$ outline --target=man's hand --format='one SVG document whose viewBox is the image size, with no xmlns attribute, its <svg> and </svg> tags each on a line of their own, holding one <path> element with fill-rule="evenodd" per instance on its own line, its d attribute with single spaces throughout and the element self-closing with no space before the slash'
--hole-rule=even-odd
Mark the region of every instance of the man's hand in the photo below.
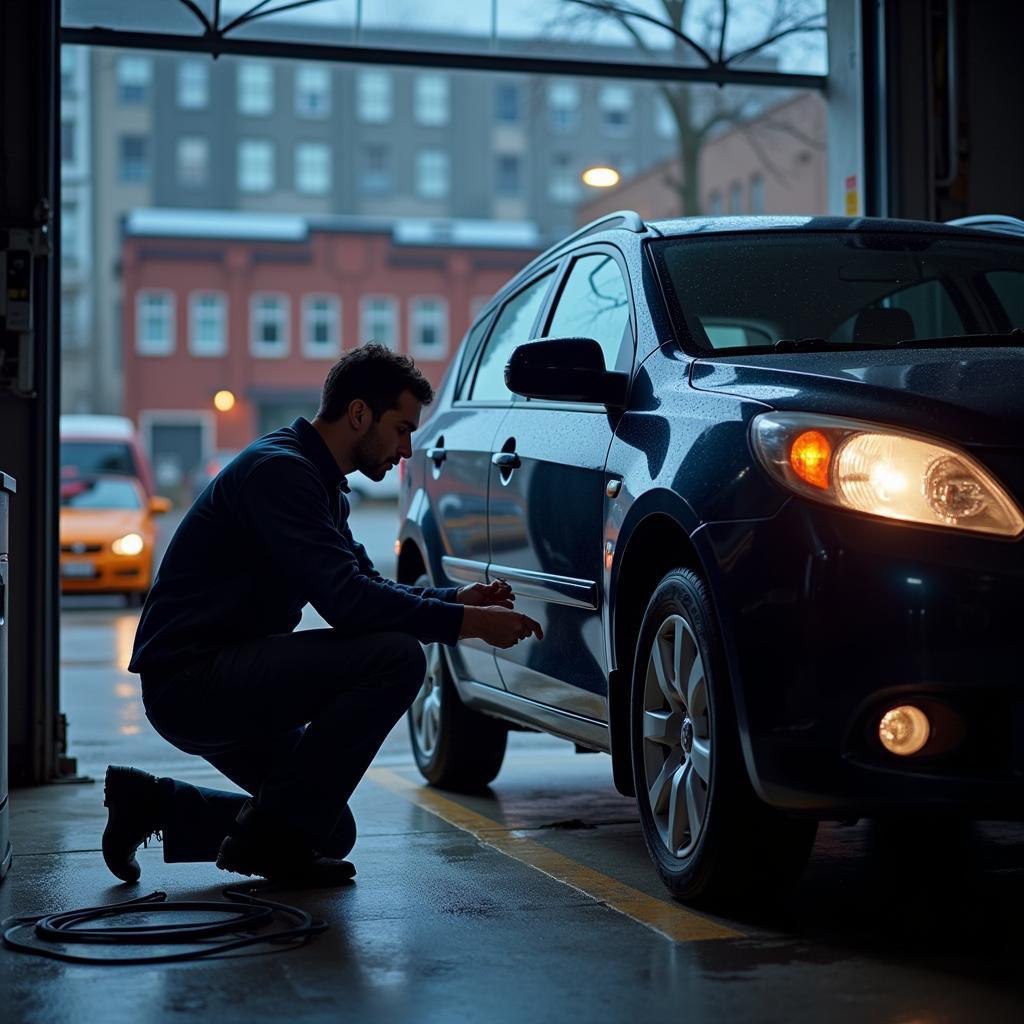
<svg viewBox="0 0 1024 1024">
<path fill-rule="evenodd" d="M 457 602 L 466 606 L 475 607 L 498 606 L 512 609 L 515 598 L 510 585 L 505 580 L 499 579 L 489 584 L 483 584 L 477 583 L 460 588 L 456 596 Z"/>
<path fill-rule="evenodd" d="M 460 639 L 474 637 L 498 648 L 508 648 L 534 634 L 538 639 L 543 639 L 543 632 L 539 623 L 525 615 L 502 607 L 474 607 L 470 606 L 465 608 Z"/>
</svg>

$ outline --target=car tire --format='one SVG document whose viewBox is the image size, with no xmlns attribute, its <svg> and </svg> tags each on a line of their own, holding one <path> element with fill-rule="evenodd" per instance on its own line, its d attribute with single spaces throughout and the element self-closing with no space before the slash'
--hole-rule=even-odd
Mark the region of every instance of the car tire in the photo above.
<svg viewBox="0 0 1024 1024">
<path fill-rule="evenodd" d="M 427 663 L 424 683 L 408 712 L 409 731 L 414 757 L 422 775 L 432 786 L 457 791 L 468 792 L 482 790 L 497 776 L 502 764 L 506 748 L 508 729 L 501 721 L 467 708 L 459 697 L 441 643 L 423 645 Z M 416 586 L 430 586 L 429 578 L 421 576 Z"/>
<path fill-rule="evenodd" d="M 788 817 L 764 804 L 754 793 L 744 765 L 729 678 L 712 607 L 704 582 L 693 571 L 677 568 L 662 578 L 649 602 L 643 618 L 634 662 L 631 697 L 631 739 L 633 770 L 644 841 L 661 878 L 673 896 L 688 903 L 712 905 L 736 901 L 770 901 L 788 889 L 800 875 L 813 844 L 818 822 Z"/>
</svg>

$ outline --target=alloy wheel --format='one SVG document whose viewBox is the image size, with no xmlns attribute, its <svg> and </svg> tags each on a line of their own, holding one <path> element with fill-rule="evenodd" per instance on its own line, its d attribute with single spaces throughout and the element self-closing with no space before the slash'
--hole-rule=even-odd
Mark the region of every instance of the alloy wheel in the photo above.
<svg viewBox="0 0 1024 1024">
<path fill-rule="evenodd" d="M 642 712 L 642 754 L 647 797 L 657 829 L 666 849 L 675 857 L 685 857 L 693 850 L 706 820 L 711 772 L 711 713 L 704 662 L 698 641 L 690 624 L 681 615 L 670 615 L 660 624 L 653 641 L 646 671 Z"/>
<path fill-rule="evenodd" d="M 441 643 L 425 645 L 426 661 L 426 671 L 423 684 L 409 710 L 414 737 L 422 755 L 426 758 L 432 757 L 437 746 L 441 728 L 442 714 L 442 688 L 444 667 Z"/>
</svg>

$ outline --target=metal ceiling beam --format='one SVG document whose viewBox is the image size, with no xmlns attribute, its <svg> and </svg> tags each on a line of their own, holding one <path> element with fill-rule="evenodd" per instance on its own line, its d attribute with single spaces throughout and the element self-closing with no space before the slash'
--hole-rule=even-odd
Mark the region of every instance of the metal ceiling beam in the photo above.
<svg viewBox="0 0 1024 1024">
<path fill-rule="evenodd" d="M 796 88 L 825 91 L 827 75 L 677 66 L 655 62 L 644 63 L 503 54 L 351 45 L 231 39 L 216 35 L 190 35 L 97 28 L 62 27 L 60 35 L 61 43 L 101 47 L 206 53 L 216 58 L 221 55 L 346 63 L 423 67 L 524 74 L 689 82 L 706 84 Z"/>
</svg>

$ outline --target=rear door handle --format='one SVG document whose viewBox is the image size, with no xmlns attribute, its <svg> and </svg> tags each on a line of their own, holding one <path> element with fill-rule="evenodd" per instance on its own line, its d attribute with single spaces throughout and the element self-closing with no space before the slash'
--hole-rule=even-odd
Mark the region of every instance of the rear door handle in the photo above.
<svg viewBox="0 0 1024 1024">
<path fill-rule="evenodd" d="M 517 469 L 521 467 L 521 461 L 517 453 L 510 453 L 503 452 L 492 455 L 491 463 L 503 470 L 509 471 Z"/>
<path fill-rule="evenodd" d="M 426 455 L 436 466 L 440 466 L 440 464 L 446 460 L 447 454 L 446 449 L 442 447 L 435 447 L 427 449 Z"/>
</svg>

